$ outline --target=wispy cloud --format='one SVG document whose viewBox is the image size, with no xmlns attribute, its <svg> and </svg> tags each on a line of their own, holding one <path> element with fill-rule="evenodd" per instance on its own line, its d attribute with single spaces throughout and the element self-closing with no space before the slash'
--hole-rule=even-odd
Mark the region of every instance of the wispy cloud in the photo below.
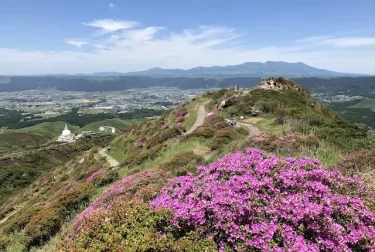
<svg viewBox="0 0 375 252">
<path fill-rule="evenodd" d="M 320 43 L 332 46 L 343 47 L 355 47 L 370 46 L 375 45 L 375 37 L 345 37 L 341 38 L 335 38 L 323 40 Z"/>
<path fill-rule="evenodd" d="M 115 4 L 111 2 L 110 4 L 109 2 L 109 8 L 113 9 L 117 7 L 116 6 Z"/>
<path fill-rule="evenodd" d="M 88 42 L 80 40 L 69 39 L 65 41 L 67 44 L 78 47 L 82 48 L 81 47 L 88 44 Z"/>
<path fill-rule="evenodd" d="M 88 23 L 84 23 L 84 25 L 102 29 L 101 30 L 101 34 L 103 34 L 117 31 L 122 30 L 129 29 L 135 27 L 137 24 L 137 22 L 133 21 L 113 20 L 111 19 L 103 19 L 99 20 L 95 20 Z"/>
<path fill-rule="evenodd" d="M 297 40 L 294 42 L 301 44 L 322 45 L 337 47 L 356 47 L 371 46 L 375 45 L 375 37 L 344 37 L 322 36 L 312 36 L 314 37 L 310 37 Z"/>
</svg>

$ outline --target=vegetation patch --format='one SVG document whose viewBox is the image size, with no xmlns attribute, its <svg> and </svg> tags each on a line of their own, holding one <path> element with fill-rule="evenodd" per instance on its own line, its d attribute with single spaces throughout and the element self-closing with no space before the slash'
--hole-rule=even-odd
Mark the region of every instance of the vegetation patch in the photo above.
<svg viewBox="0 0 375 252">
<path fill-rule="evenodd" d="M 197 167 L 202 164 L 204 163 L 204 158 L 201 156 L 196 154 L 192 151 L 188 151 L 190 152 L 182 152 L 173 157 L 171 160 L 161 165 L 161 168 L 167 171 L 171 172 L 176 176 L 182 176 L 187 174 L 190 172 L 194 173 L 197 171 Z"/>
</svg>

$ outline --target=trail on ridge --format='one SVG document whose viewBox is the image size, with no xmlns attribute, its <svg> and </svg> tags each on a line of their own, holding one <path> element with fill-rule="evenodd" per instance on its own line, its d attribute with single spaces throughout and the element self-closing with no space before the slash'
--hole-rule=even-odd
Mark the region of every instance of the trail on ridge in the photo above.
<svg viewBox="0 0 375 252">
<path fill-rule="evenodd" d="M 104 148 L 100 149 L 98 153 L 103 157 L 105 157 L 108 162 L 109 163 L 111 167 L 117 167 L 121 164 L 119 162 L 112 157 L 106 153 L 107 148 Z"/>
<path fill-rule="evenodd" d="M 205 104 L 206 106 L 209 102 L 208 100 L 200 105 L 199 106 L 195 123 L 194 124 L 185 134 L 186 135 L 191 133 L 195 130 L 200 126 L 203 125 L 205 117 L 206 117 L 206 113 Z"/>
</svg>

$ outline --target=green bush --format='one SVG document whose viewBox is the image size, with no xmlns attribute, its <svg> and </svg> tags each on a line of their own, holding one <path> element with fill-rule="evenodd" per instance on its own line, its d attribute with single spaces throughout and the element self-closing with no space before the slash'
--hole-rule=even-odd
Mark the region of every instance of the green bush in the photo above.
<svg viewBox="0 0 375 252">
<path fill-rule="evenodd" d="M 101 212 L 94 216 L 92 220 L 65 238 L 60 244 L 60 251 L 123 251 L 125 247 L 127 251 L 217 251 L 216 245 L 211 239 L 203 238 L 198 231 L 193 232 L 189 229 L 179 230 L 170 224 L 171 213 L 166 211 L 156 211 L 150 208 L 149 203 L 137 203 L 132 201 L 128 202 L 117 201 L 112 207 L 109 213 Z"/>
<path fill-rule="evenodd" d="M 192 151 L 188 151 L 190 152 L 184 152 L 180 153 L 175 156 L 169 161 L 168 162 L 161 165 L 161 168 L 167 171 L 173 172 L 172 173 L 176 176 L 183 176 L 187 174 L 189 172 L 193 172 L 194 174 L 197 170 L 197 167 L 202 164 L 204 163 L 204 158 L 201 156 L 196 154 Z"/>
</svg>

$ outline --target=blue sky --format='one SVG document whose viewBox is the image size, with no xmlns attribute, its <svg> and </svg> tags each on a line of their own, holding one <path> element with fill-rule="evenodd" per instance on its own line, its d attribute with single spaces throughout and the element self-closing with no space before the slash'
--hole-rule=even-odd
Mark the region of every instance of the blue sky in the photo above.
<svg viewBox="0 0 375 252">
<path fill-rule="evenodd" d="M 245 0 L 221 1 L 223 0 L 180 1 L 160 0 L 156 1 L 94 0 L 2 0 L 0 4 L 0 74 L 86 73 L 102 71 L 117 71 L 124 72 L 148 69 L 157 66 L 167 68 L 188 68 L 199 66 L 239 64 L 250 61 L 270 61 L 304 62 L 313 66 L 343 72 L 375 74 L 375 14 L 375 1 L 369 0 L 313 0 L 300 1 L 290 0 L 259 1 Z"/>
</svg>

